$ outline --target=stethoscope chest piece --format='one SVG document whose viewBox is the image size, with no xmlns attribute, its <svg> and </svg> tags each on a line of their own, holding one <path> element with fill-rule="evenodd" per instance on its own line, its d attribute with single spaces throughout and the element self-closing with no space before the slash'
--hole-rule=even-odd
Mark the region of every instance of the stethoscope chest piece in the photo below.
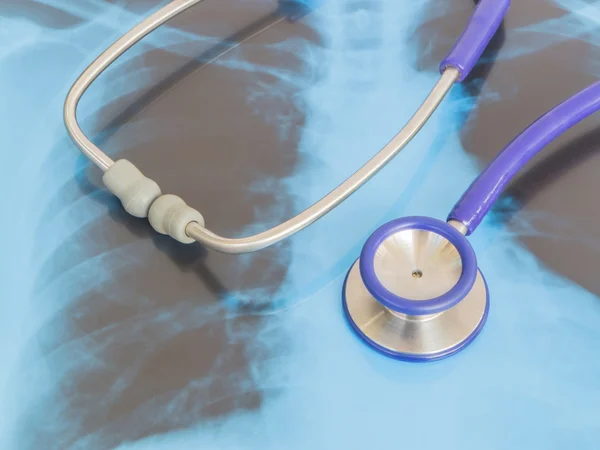
<svg viewBox="0 0 600 450">
<path fill-rule="evenodd" d="M 350 269 L 343 287 L 343 299 L 344 309 L 351 326 L 362 340 L 379 351 L 395 358 L 413 361 L 430 361 L 450 356 L 469 345 L 480 332 L 486 320 L 489 304 L 487 284 L 477 266 L 475 255 L 465 236 L 446 222 L 424 217 L 409 217 L 392 221 L 378 229 L 365 244 L 360 257 Z"/>
</svg>

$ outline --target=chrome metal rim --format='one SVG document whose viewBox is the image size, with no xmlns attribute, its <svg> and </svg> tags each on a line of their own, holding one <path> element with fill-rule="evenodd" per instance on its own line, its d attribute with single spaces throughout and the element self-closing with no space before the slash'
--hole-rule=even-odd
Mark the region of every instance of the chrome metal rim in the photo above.
<svg viewBox="0 0 600 450">
<path fill-rule="evenodd" d="M 424 316 L 410 316 L 398 313 L 387 308 L 369 293 L 360 276 L 359 260 L 350 269 L 343 288 L 343 300 L 345 312 L 351 326 L 361 339 L 375 349 L 389 356 L 399 359 L 411 361 L 431 361 L 451 356 L 469 345 L 480 332 L 486 320 L 489 307 L 488 289 L 482 274 L 478 271 L 475 283 L 470 291 L 458 304 L 443 312 Z"/>
</svg>

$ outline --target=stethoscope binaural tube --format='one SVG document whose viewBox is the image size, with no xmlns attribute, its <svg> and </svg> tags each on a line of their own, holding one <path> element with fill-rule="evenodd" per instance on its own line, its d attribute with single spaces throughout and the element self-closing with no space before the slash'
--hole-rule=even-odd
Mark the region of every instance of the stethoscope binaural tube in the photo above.
<svg viewBox="0 0 600 450">
<path fill-rule="evenodd" d="M 486 282 L 477 266 L 475 254 L 466 236 L 474 232 L 512 178 L 536 155 L 548 144 L 564 132 L 600 109 L 600 82 L 596 82 L 546 113 L 509 143 L 470 186 L 451 211 L 446 222 L 428 217 L 408 217 L 394 220 L 380 227 L 367 241 L 358 260 L 350 270 L 344 284 L 343 299 L 344 310 L 351 326 L 360 338 L 379 351 L 395 358 L 410 361 L 429 361 L 444 358 L 456 353 L 471 343 L 482 329 L 489 311 L 489 295 Z"/>
<path fill-rule="evenodd" d="M 107 188 L 119 198 L 126 211 L 135 217 L 146 218 L 157 232 L 168 235 L 183 243 L 199 242 L 211 249 L 226 253 L 244 253 L 256 251 L 277 243 L 305 228 L 335 208 L 377 173 L 403 148 L 407 145 L 426 123 L 455 82 L 464 80 L 472 69 L 501 24 L 510 4 L 510 0 L 480 0 L 469 22 L 453 48 L 440 65 L 441 76 L 424 102 L 401 131 L 382 149 L 364 165 L 341 184 L 314 204 L 294 217 L 270 229 L 249 237 L 239 238 L 226 238 L 218 235 L 205 227 L 203 216 L 176 195 L 164 195 L 157 183 L 143 174 L 130 162 L 124 159 L 114 161 L 86 137 L 77 120 L 77 107 L 81 98 L 91 84 L 123 54 L 150 33 L 168 21 L 204 0 L 174 0 L 149 16 L 116 41 L 92 63 L 77 79 L 67 95 L 64 110 L 64 122 L 69 135 L 81 151 L 104 172 L 103 181 Z M 283 15 L 291 3 L 310 9 L 320 6 L 323 0 L 279 0 Z"/>
</svg>

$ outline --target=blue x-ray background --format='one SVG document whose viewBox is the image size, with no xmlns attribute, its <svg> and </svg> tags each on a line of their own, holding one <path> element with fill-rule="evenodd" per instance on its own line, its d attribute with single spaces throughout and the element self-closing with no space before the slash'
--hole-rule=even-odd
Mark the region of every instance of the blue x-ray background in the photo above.
<svg viewBox="0 0 600 450">
<path fill-rule="evenodd" d="M 489 320 L 482 334 L 468 350 L 438 363 L 413 365 L 387 359 L 358 342 L 345 322 L 340 305 L 342 281 L 370 232 L 393 217 L 416 214 L 442 218 L 492 156 L 540 114 L 599 77 L 600 3 L 587 0 L 516 0 L 503 27 L 471 77 L 453 91 L 419 136 L 385 169 L 333 213 L 286 242 L 264 252 L 232 257 L 181 246 L 155 234 L 145 222 L 127 217 L 102 187 L 99 174 L 68 139 L 62 121 L 62 104 L 72 82 L 99 53 L 150 12 L 167 3 L 154 0 L 3 0 L 0 4 L 0 178 L 4 204 L 0 222 L 0 449 L 508 449 L 596 449 L 600 444 L 600 276 L 600 217 L 598 210 L 597 116 L 558 139 L 513 186 L 471 240 L 492 294 Z M 276 224 L 307 207 L 346 178 L 387 142 L 409 118 L 438 78 L 437 63 L 450 48 L 473 10 L 472 0 L 329 0 L 309 14 L 272 0 L 207 0 L 150 36 L 116 63 L 86 94 L 78 112 L 83 127 L 112 158 L 129 157 L 159 183 L 204 213 L 208 227 L 224 235 L 244 236 Z M 228 48 L 230 52 L 204 68 L 204 64 Z"/>
</svg>

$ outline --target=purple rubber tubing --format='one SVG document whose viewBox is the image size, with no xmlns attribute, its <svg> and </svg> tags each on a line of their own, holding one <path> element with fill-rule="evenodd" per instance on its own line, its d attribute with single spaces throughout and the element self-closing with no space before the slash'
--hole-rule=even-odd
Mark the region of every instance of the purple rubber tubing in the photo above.
<svg viewBox="0 0 600 450">
<path fill-rule="evenodd" d="M 455 44 L 453 48 L 444 59 L 440 66 L 440 73 L 449 67 L 453 67 L 459 71 L 459 76 L 458 81 L 463 81 L 469 74 L 500 26 L 511 4 L 511 0 L 480 0 L 467 26 Z"/>
<path fill-rule="evenodd" d="M 462 222 L 467 228 L 467 235 L 473 233 L 507 185 L 516 174 L 523 167 L 548 144 L 564 132 L 600 109 L 600 80 L 557 106 L 542 116 L 519 135 L 497 156 L 470 186 L 457 203 L 449 215 L 447 220 L 456 220 Z"/>
</svg>

